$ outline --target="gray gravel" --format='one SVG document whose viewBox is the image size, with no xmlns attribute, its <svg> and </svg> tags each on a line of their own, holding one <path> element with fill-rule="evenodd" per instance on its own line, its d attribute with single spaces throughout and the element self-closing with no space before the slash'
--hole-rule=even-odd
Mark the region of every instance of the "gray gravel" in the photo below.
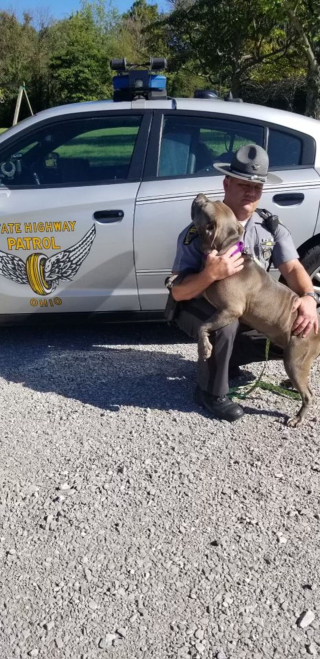
<svg viewBox="0 0 320 659">
<path fill-rule="evenodd" d="M 160 324 L 47 329 L 1 328 L 0 385 L 1 394 L 0 535 L 0 659 L 37 658 L 102 659 L 112 656 L 118 659 L 216 659 L 276 659 L 320 656 L 320 483 L 319 424 L 317 404 L 302 429 L 288 429 L 282 424 L 295 410 L 298 403 L 259 389 L 245 404 L 247 415 L 235 425 L 214 421 L 192 402 L 197 347 L 177 331 Z M 268 377 L 278 383 L 285 375 L 280 362 L 268 365 Z M 320 359 L 312 371 L 312 386 L 320 399 Z M 251 369 L 256 375 L 260 367 L 254 364 Z"/>
</svg>

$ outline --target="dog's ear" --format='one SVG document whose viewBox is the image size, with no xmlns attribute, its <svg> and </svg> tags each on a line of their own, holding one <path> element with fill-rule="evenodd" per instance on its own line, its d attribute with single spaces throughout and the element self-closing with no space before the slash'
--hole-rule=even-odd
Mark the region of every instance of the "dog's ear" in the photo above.
<svg viewBox="0 0 320 659">
<path fill-rule="evenodd" d="M 210 201 L 206 195 L 199 193 L 197 197 L 193 200 L 191 208 L 191 217 L 192 221 L 196 224 L 198 219 L 199 219 L 199 213 L 202 209 L 205 204 Z"/>
<path fill-rule="evenodd" d="M 194 201 L 197 205 L 201 207 L 202 206 L 206 203 L 210 201 L 208 197 L 202 193 L 199 193 L 194 200 Z"/>
</svg>

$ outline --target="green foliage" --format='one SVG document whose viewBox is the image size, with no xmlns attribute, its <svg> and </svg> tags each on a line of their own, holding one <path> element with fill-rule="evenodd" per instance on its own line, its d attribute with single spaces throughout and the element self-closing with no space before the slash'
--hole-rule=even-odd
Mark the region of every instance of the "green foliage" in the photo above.
<svg viewBox="0 0 320 659">
<path fill-rule="evenodd" d="M 122 17 L 124 21 L 128 19 L 139 21 L 143 26 L 147 26 L 151 23 L 157 21 L 158 17 L 158 4 L 149 4 L 144 0 L 135 0 L 132 5 L 128 12 L 124 13 Z"/>
<path fill-rule="evenodd" d="M 319 0 L 284 0 L 283 5 L 288 17 L 290 18 L 297 42 L 297 47 L 304 57 L 307 64 L 307 84 L 306 107 L 306 114 L 320 119 L 320 4 Z"/>
<path fill-rule="evenodd" d="M 0 111 L 1 123 L 9 125 L 12 121 L 14 103 L 19 86 L 24 80 L 28 85 L 32 76 L 32 67 L 33 55 L 37 39 L 37 34 L 35 29 L 31 25 L 29 15 L 25 14 L 22 23 L 18 21 L 14 14 L 2 11 L 0 14 L 0 77 L 1 99 Z"/>
<path fill-rule="evenodd" d="M 106 91 L 107 61 L 106 56 L 99 47 L 96 38 L 96 29 L 91 15 L 80 12 L 66 21 L 64 27 L 65 41 L 52 57 L 49 65 L 53 89 L 52 94 L 55 103 L 66 103 L 92 100 L 103 97 Z"/>
<path fill-rule="evenodd" d="M 118 12 L 113 6 L 110 0 L 81 0 L 80 4 L 81 8 L 81 16 L 89 21 L 94 25 L 97 35 L 98 33 L 103 40 L 113 29 L 115 29 L 120 19 L 120 16 Z"/>
<path fill-rule="evenodd" d="M 171 63 L 167 77 L 167 84 L 168 94 L 173 97 L 192 97 L 196 89 L 207 88 L 207 83 L 204 77 L 197 74 L 185 67 L 175 71 Z"/>
<path fill-rule="evenodd" d="M 126 57 L 129 62 L 146 63 L 151 56 L 163 56 L 168 58 L 168 91 L 171 96 L 192 96 L 196 88 L 211 88 L 223 94 L 231 89 L 235 95 L 241 94 L 244 99 L 304 111 L 307 86 L 307 111 L 314 116 L 320 116 L 320 0 L 171 0 L 171 11 L 163 14 L 155 1 L 134 0 L 130 9 L 121 16 L 110 0 L 79 0 L 79 10 L 66 19 L 54 21 L 35 13 L 26 14 L 20 22 L 13 12 L 0 11 L 0 125 L 11 125 L 19 85 L 25 81 L 33 109 L 37 111 L 55 104 L 109 98 L 112 94 L 112 76 L 108 61 L 113 57 Z M 27 114 L 26 104 L 22 103 L 22 117 Z"/>
<path fill-rule="evenodd" d="M 250 76 L 252 70 L 267 61 L 287 54 L 292 42 L 292 31 L 280 3 L 264 0 L 196 0 L 190 3 L 177 3 L 177 7 L 168 18 L 166 22 L 171 35 L 170 42 L 171 48 L 178 64 L 191 66 L 195 73 L 205 75 L 209 83 L 224 88 L 229 86 L 236 95 L 240 92 L 241 83 Z"/>
<path fill-rule="evenodd" d="M 120 42 L 123 52 L 129 61 L 140 63 L 146 61 L 152 56 L 166 56 L 168 49 L 164 37 L 163 27 L 158 25 L 159 17 L 160 16 L 157 4 L 149 4 L 144 0 L 135 0 L 130 10 L 122 15 L 121 23 L 119 32 Z"/>
</svg>

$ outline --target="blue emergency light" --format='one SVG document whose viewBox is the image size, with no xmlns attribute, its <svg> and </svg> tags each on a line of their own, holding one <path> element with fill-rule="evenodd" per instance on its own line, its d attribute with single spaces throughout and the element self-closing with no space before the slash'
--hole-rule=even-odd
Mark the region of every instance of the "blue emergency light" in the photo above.
<svg viewBox="0 0 320 659">
<path fill-rule="evenodd" d="M 113 97 L 114 101 L 131 101 L 138 98 L 143 98 L 151 100 L 167 98 L 166 83 L 166 77 L 153 72 L 166 68 L 167 63 L 165 58 L 150 58 L 150 63 L 140 64 L 131 64 L 127 63 L 126 58 L 121 59 L 112 59 L 110 63 L 111 69 L 117 71 L 119 74 L 113 77 L 113 84 L 114 92 Z M 139 69 L 138 66 L 144 66 L 149 69 Z"/>
</svg>

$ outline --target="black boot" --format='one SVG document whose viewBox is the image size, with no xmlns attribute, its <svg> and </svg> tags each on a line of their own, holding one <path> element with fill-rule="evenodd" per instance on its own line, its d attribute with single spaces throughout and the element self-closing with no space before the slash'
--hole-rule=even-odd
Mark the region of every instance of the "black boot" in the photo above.
<svg viewBox="0 0 320 659">
<path fill-rule="evenodd" d="M 195 402 L 199 405 L 206 408 L 212 415 L 219 419 L 231 422 L 235 421 L 242 417 L 244 413 L 242 407 L 232 401 L 226 396 L 213 396 L 202 390 L 197 386 L 195 391 L 194 398 Z"/>
</svg>

